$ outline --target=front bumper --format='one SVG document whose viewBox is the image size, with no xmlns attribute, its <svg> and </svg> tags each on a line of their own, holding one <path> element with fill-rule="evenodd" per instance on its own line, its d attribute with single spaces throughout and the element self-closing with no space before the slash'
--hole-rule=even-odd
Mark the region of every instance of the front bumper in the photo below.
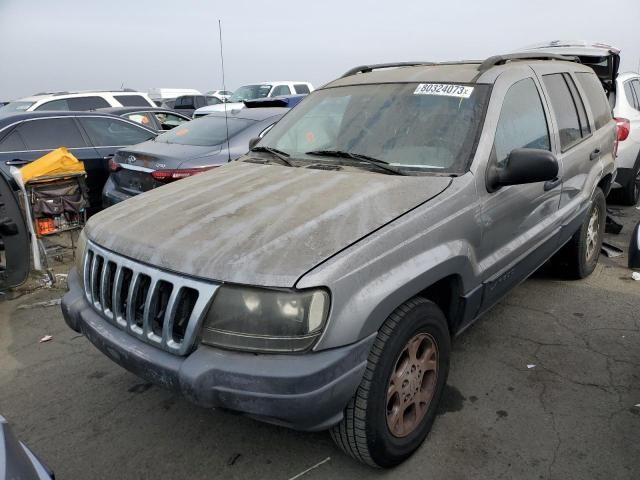
<svg viewBox="0 0 640 480">
<path fill-rule="evenodd" d="M 346 405 L 355 392 L 363 376 L 370 348 L 375 338 L 375 334 L 349 346 L 324 351 L 293 355 L 259 354 L 227 351 L 202 345 L 186 357 L 174 355 L 142 342 L 111 324 L 91 308 L 84 295 L 77 272 L 73 269 L 68 278 L 69 290 L 62 300 L 62 310 L 66 323 L 74 330 L 82 333 L 100 350 L 118 364 L 150 382 L 180 393 L 192 402 L 205 407 L 217 407 L 236 411 L 266 422 L 306 431 L 315 431 L 327 429 L 341 420 Z"/>
</svg>

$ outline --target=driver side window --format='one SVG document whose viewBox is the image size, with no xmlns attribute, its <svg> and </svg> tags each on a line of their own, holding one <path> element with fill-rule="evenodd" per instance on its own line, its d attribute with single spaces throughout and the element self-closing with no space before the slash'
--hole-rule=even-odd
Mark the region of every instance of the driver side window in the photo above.
<svg viewBox="0 0 640 480">
<path fill-rule="evenodd" d="M 496 131 L 494 142 L 495 155 L 498 167 L 504 167 L 511 151 L 518 148 L 533 148 L 550 150 L 550 144 L 548 127 L 539 93 L 534 82 L 530 77 L 512 85 L 505 96 Z"/>
</svg>

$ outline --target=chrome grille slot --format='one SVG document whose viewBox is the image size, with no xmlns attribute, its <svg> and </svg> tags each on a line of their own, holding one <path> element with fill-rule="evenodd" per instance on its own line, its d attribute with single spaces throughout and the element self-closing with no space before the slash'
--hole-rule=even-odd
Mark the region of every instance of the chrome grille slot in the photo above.
<svg viewBox="0 0 640 480">
<path fill-rule="evenodd" d="M 149 313 L 150 329 L 153 334 L 162 337 L 162 329 L 165 313 L 166 313 L 168 304 L 173 288 L 173 285 L 163 280 L 160 280 L 157 285 L 153 297 Z"/>
<path fill-rule="evenodd" d="M 143 328 L 144 314 L 145 306 L 151 283 L 151 278 L 147 275 L 143 274 L 139 274 L 137 281 L 137 287 L 133 296 L 132 309 L 133 314 L 131 320 L 132 324 L 141 329 Z"/>
<path fill-rule="evenodd" d="M 184 337 L 187 324 L 198 298 L 198 292 L 191 288 L 185 287 L 180 290 L 177 301 L 177 306 L 174 317 L 173 328 L 172 330 L 174 339 L 181 341 Z"/>
<path fill-rule="evenodd" d="M 204 316 L 218 284 L 193 279 L 148 266 L 121 256 L 88 241 L 84 259 L 83 274 L 85 289 L 85 296 L 94 309 L 113 324 L 139 339 L 175 354 L 186 355 L 191 351 Z"/>
</svg>

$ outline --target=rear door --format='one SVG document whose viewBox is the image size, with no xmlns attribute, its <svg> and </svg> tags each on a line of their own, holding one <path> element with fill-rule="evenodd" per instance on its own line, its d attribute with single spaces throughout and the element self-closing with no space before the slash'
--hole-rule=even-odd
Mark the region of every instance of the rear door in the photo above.
<svg viewBox="0 0 640 480">
<path fill-rule="evenodd" d="M 77 119 L 93 145 L 97 154 L 94 163 L 96 167 L 92 195 L 95 199 L 95 205 L 100 205 L 103 187 L 109 175 L 108 165 L 110 160 L 120 148 L 141 143 L 155 137 L 156 132 L 135 123 L 117 117 L 83 116 Z"/>
<path fill-rule="evenodd" d="M 602 176 L 602 166 L 599 159 L 603 153 L 608 154 L 609 146 L 603 144 L 602 132 L 596 134 L 592 113 L 587 109 L 573 77 L 568 73 L 557 71 L 557 67 L 549 65 L 538 65 L 534 69 L 541 79 L 545 96 L 550 106 L 555 125 L 554 134 L 557 149 L 556 154 L 563 164 L 562 179 L 562 192 L 560 206 L 561 215 L 569 222 L 580 222 L 583 215 L 590 204 L 592 192 Z M 580 225 L 574 225 L 567 229 L 571 230 Z"/>
<path fill-rule="evenodd" d="M 18 204 L 18 199 L 4 175 L 0 172 L 0 291 L 17 286 L 26 280 L 30 265 L 30 258 L 29 239 L 23 216 Z"/>
</svg>

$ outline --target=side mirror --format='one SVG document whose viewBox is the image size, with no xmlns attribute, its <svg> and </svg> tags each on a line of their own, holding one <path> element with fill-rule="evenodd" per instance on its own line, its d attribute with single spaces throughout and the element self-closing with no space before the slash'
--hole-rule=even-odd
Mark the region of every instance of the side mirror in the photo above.
<svg viewBox="0 0 640 480">
<path fill-rule="evenodd" d="M 492 192 L 503 186 L 534 183 L 553 180 L 557 178 L 559 169 L 558 162 L 554 154 L 549 151 L 541 149 L 525 148 L 520 149 L 514 149 L 508 156 L 506 163 L 503 167 L 492 166 L 489 170 L 487 176 L 487 189 Z"/>
<path fill-rule="evenodd" d="M 261 138 L 259 137 L 254 137 L 249 140 L 249 150 L 251 150 L 260 142 Z"/>
</svg>

